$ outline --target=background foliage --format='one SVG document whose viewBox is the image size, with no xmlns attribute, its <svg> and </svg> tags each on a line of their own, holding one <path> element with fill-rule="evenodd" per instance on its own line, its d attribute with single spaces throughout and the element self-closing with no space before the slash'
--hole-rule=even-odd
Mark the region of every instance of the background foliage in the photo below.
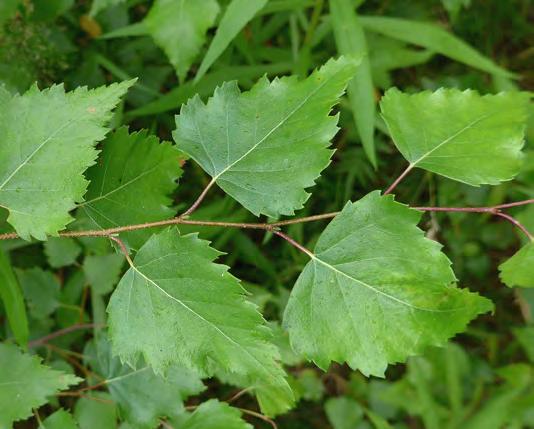
<svg viewBox="0 0 534 429">
<path fill-rule="evenodd" d="M 76 120 L 89 101 L 103 108 L 87 121 L 89 127 L 111 118 L 109 110 L 116 105 L 102 162 L 110 164 L 113 175 L 103 177 L 98 165 L 85 172 L 90 184 L 85 202 L 78 210 L 73 229 L 90 229 L 97 225 L 138 223 L 139 213 L 149 213 L 155 221 L 185 210 L 210 180 L 203 170 L 166 142 L 151 151 L 149 145 L 171 140 L 179 107 L 197 93 L 204 100 L 224 81 L 237 80 L 242 91 L 248 90 L 260 78 L 296 74 L 303 77 L 337 55 L 368 51 L 339 108 L 340 120 L 332 163 L 322 174 L 300 216 L 336 211 L 376 189 L 385 189 L 407 165 L 391 142 L 384 120 L 377 114 L 376 100 L 392 85 L 407 93 L 441 88 L 476 89 L 482 94 L 521 89 L 531 91 L 534 85 L 533 10 L 529 0 L 356 1 L 288 0 L 156 0 L 7 0 L 0 3 L 0 80 L 8 93 L 25 93 L 35 81 L 41 89 L 63 82 L 66 89 L 83 95 L 69 113 Z M 495 313 L 482 315 L 444 348 L 429 348 L 420 356 L 387 368 L 385 379 L 367 378 L 345 365 L 333 364 L 324 372 L 293 352 L 279 323 L 295 281 L 309 258 L 269 232 L 179 225 L 181 235 L 196 232 L 226 254 L 218 257 L 244 285 L 274 331 L 274 339 L 298 402 L 294 408 L 274 419 L 279 428 L 534 428 L 534 296 L 531 289 L 508 288 L 502 284 L 497 267 L 525 242 L 524 236 L 507 223 L 486 214 L 429 213 L 420 222 L 428 237 L 439 240 L 463 284 L 495 302 Z M 138 427 L 219 428 L 270 427 L 271 423 L 251 414 L 258 410 L 254 397 L 245 393 L 226 404 L 245 383 L 212 370 L 203 385 L 197 374 L 171 368 L 165 379 L 149 371 L 136 372 L 112 356 L 103 330 L 109 298 L 126 269 L 125 259 L 103 238 L 50 238 L 46 241 L 0 241 L 1 320 L 0 373 L 42 380 L 20 404 L 0 386 L 0 429 L 22 418 L 15 427 L 92 428 Z M 495 186 L 471 187 L 423 170 L 415 170 L 395 189 L 399 201 L 418 206 L 487 206 L 534 197 L 534 129 L 531 118 L 525 149 L 526 160 L 516 180 Z M 255 217 L 215 187 L 192 218 L 254 223 Z M 114 219 L 99 218 L 99 213 L 114 209 L 105 206 L 106 189 L 128 180 L 128 172 L 145 178 L 134 185 L 142 200 L 130 202 L 127 195 L 116 195 L 124 203 L 139 203 L 139 212 L 115 209 Z M 313 248 L 325 226 L 322 222 L 291 225 L 286 232 L 308 248 Z M 276 216 L 291 213 L 282 205 L 274 212 L 265 212 L 260 201 L 235 192 L 234 197 L 253 212 Z M 503 268 L 503 279 L 514 286 L 534 286 L 534 279 L 518 275 L 518 266 Z M 61 174 L 86 169 L 97 156 L 80 145 L 81 165 L 70 163 Z M 510 211 L 529 229 L 534 231 L 534 204 Z M 136 231 L 123 236 L 131 248 L 137 251 L 153 231 Z M 65 121 L 51 105 L 34 114 L 37 122 Z M 40 238 L 37 225 L 20 218 L 22 236 Z M 146 162 L 130 165 L 127 173 L 112 166 L 114 161 L 141 158 Z M 7 323 L 8 313 L 19 315 L 25 307 L 29 323 Z M 217 256 L 196 239 L 186 245 L 203 249 L 205 260 Z M 13 345 L 13 338 L 29 340 L 29 356 Z M 184 178 L 170 200 L 157 198 L 173 190 L 182 166 Z M 0 232 L 10 232 L 6 210 L 0 209 Z M 87 326 L 49 340 L 47 335 L 72 326 Z M 96 143 L 105 137 L 96 129 L 80 138 Z M 91 88 L 122 81 L 128 81 L 97 93 L 76 87 Z M 186 121 L 202 103 L 195 99 L 180 120 Z M 55 97 L 71 97 L 58 87 L 52 88 Z M 62 217 L 54 219 L 59 229 L 71 219 Z M 132 152 L 123 145 L 146 141 Z M 8 292 L 21 287 L 24 301 Z M 39 90 L 30 89 L 30 97 L 40 98 Z M 502 111 L 513 115 L 513 102 Z M 83 187 L 83 183 L 68 182 L 73 189 Z M 225 283 L 232 284 L 232 277 L 223 273 Z M 73 202 L 65 198 L 65 207 L 73 208 Z M 152 193 L 156 181 L 162 188 Z M 119 295 L 111 305 L 121 305 Z M 304 201 L 302 192 L 294 200 Z"/>
</svg>

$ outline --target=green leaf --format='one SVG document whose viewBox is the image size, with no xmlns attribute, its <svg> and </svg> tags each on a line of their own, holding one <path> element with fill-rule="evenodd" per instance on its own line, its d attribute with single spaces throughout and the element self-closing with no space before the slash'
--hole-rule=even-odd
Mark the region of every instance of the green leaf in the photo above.
<svg viewBox="0 0 534 429">
<path fill-rule="evenodd" d="M 195 77 L 195 82 L 199 81 L 210 67 L 224 51 L 235 37 L 256 14 L 259 11 L 265 6 L 268 0 L 232 0 L 225 12 L 221 20 L 216 33 L 204 58 Z"/>
<path fill-rule="evenodd" d="M 191 65 L 196 58 L 201 48 L 205 42 L 207 30 L 212 27 L 219 12 L 219 6 L 216 0 L 204 0 L 200 2 L 196 0 L 156 0 L 143 22 L 157 45 L 161 47 L 174 67 L 180 80 L 184 79 Z"/>
<path fill-rule="evenodd" d="M 16 340 L 22 347 L 26 347 L 29 335 L 27 316 L 22 292 L 14 273 L 7 255 L 1 248 L 0 251 L 0 295 L 6 312 L 10 327 Z"/>
<path fill-rule="evenodd" d="M 110 392 L 113 399 L 117 402 L 123 419 L 137 428 L 145 428 L 150 429 L 158 426 L 158 419 L 164 417 L 174 418 L 184 412 L 183 400 L 190 396 L 201 393 L 205 388 L 197 374 L 188 370 L 174 366 L 169 369 L 165 377 L 157 376 L 149 366 L 141 366 L 137 371 L 126 365 L 122 365 L 119 359 L 112 357 L 110 345 L 105 335 L 101 335 L 96 343 L 96 347 L 92 344 L 86 348 L 85 355 L 89 354 L 92 356 L 91 367 L 107 380 L 106 385 Z"/>
<path fill-rule="evenodd" d="M 93 0 L 89 14 L 89 15 L 93 17 L 99 13 L 101 11 L 111 7 L 116 6 L 126 1 L 124 0 Z"/>
<path fill-rule="evenodd" d="M 33 21 L 46 21 L 50 22 L 55 20 L 56 18 L 64 13 L 73 6 L 75 0 L 35 0 L 32 2 L 33 8 L 32 14 L 31 16 Z"/>
<path fill-rule="evenodd" d="M 352 429 L 357 428 L 359 424 L 363 422 L 363 409 L 358 402 L 351 398 L 342 396 L 328 399 L 325 403 L 325 411 L 329 421 L 334 429 Z"/>
<path fill-rule="evenodd" d="M 370 33 L 366 35 L 370 57 L 373 81 L 379 87 L 385 89 L 393 86 L 390 74 L 391 70 L 406 68 L 425 63 L 429 61 L 435 53 L 426 49 L 424 50 L 410 46 L 400 41 L 379 35 L 375 33 Z"/>
<path fill-rule="evenodd" d="M 23 2 L 20 0 L 3 0 L 0 4 L 0 25 L 1 27 L 4 23 L 6 21 L 14 16 L 19 6 Z"/>
<path fill-rule="evenodd" d="M 514 335 L 525 352 L 530 362 L 534 363 L 534 326 L 526 326 L 513 329 Z"/>
<path fill-rule="evenodd" d="M 117 429 L 117 411 L 116 404 L 113 402 L 110 394 L 106 392 L 94 392 L 79 399 L 76 403 L 74 411 L 75 417 L 80 429 Z"/>
<path fill-rule="evenodd" d="M 292 346 L 298 352 L 325 370 L 332 361 L 343 362 L 367 375 L 383 376 L 388 363 L 401 362 L 411 355 L 420 353 L 428 345 L 443 345 L 448 338 L 465 329 L 467 323 L 479 314 L 493 309 L 490 301 L 466 290 L 457 288 L 449 260 L 440 250 L 439 244 L 424 237 L 423 231 L 416 227 L 422 213 L 394 201 L 392 196 L 381 196 L 379 191 L 374 191 L 355 203 L 348 203 L 322 233 L 315 248 L 315 254 L 298 279 L 289 300 L 283 320 L 288 329 Z"/>
<path fill-rule="evenodd" d="M 357 65 L 355 59 L 343 58 L 332 60 L 303 81 L 298 81 L 296 77 L 275 78 L 271 83 L 266 77 L 262 79 L 249 91 L 241 94 L 235 81 L 220 86 L 206 105 L 196 96 L 182 107 L 180 115 L 176 117 L 177 129 L 172 134 L 179 148 L 192 157 L 213 179 L 223 190 L 257 216 L 261 213 L 274 217 L 281 214 L 290 215 L 301 208 L 310 195 L 303 189 L 314 185 L 314 181 L 328 164 L 332 153 L 327 147 L 337 131 L 338 116 L 328 116 L 331 109 L 343 92 L 347 83 L 353 76 Z"/>
<path fill-rule="evenodd" d="M 157 374 L 161 374 L 172 364 L 187 367 L 207 376 L 220 372 L 234 373 L 238 377 L 246 377 L 254 390 L 264 414 L 275 414 L 285 411 L 292 402 L 292 393 L 284 378 L 285 374 L 277 362 L 279 357 L 276 349 L 270 342 L 270 332 L 254 305 L 245 300 L 244 291 L 237 280 L 227 272 L 227 267 L 211 262 L 220 254 L 195 235 L 180 236 L 177 229 L 171 228 L 153 236 L 138 252 L 131 267 L 123 277 L 112 295 L 108 308 L 111 339 L 114 353 L 118 354 L 122 360 L 132 366 L 136 366 L 140 353 Z"/>
<path fill-rule="evenodd" d="M 72 415 L 68 412 L 63 409 L 60 409 L 52 414 L 43 421 L 39 428 L 40 429 L 77 429 L 78 427 Z"/>
<path fill-rule="evenodd" d="M 534 242 L 530 242 L 524 246 L 515 254 L 510 258 L 499 266 L 501 280 L 509 287 L 534 287 Z"/>
<path fill-rule="evenodd" d="M 22 95 L 11 96 L 0 87 L 0 180 L 0 205 L 9 210 L 8 222 L 13 225 L 20 236 L 27 240 L 32 236 L 43 241 L 47 234 L 54 235 L 72 220 L 68 212 L 75 207 L 75 203 L 81 201 L 87 186 L 83 173 L 94 162 L 97 152 L 93 146 L 104 137 L 108 129 L 103 126 L 111 119 L 111 111 L 134 81 L 128 81 L 92 90 L 82 87 L 66 94 L 61 85 L 41 91 L 35 86 Z"/>
<path fill-rule="evenodd" d="M 350 0 L 330 0 L 330 8 L 333 30 L 339 54 L 349 54 L 361 58 L 361 63 L 357 69 L 354 77 L 348 84 L 347 91 L 350 104 L 359 135 L 366 154 L 372 164 L 376 169 L 376 155 L 374 141 L 374 127 L 376 107 L 375 94 L 371 72 L 369 53 L 364 32 Z"/>
<path fill-rule="evenodd" d="M 25 296 L 30 314 L 36 319 L 44 319 L 53 313 L 57 308 L 59 304 L 59 300 L 60 286 L 57 280 L 51 272 L 42 269 L 38 267 L 24 270 L 17 269 L 16 273 Z"/>
<path fill-rule="evenodd" d="M 44 251 L 47 257 L 48 262 L 53 268 L 57 268 L 74 264 L 82 249 L 76 240 L 66 237 L 50 237 L 44 244 Z"/>
<path fill-rule="evenodd" d="M 515 92 L 481 96 L 474 90 L 461 91 L 456 89 L 440 89 L 434 92 L 425 91 L 415 94 L 405 94 L 394 88 L 387 91 L 381 102 L 382 114 L 388 126 L 392 139 L 399 150 L 410 163 L 410 168 L 419 167 L 474 186 L 485 184 L 498 184 L 503 181 L 510 180 L 518 173 L 521 166 L 524 132 L 527 113 L 528 94 Z"/>
<path fill-rule="evenodd" d="M 498 66 L 490 59 L 481 54 L 470 46 L 452 34 L 434 24 L 398 18 L 371 16 L 360 16 L 360 22 L 366 30 L 373 31 L 398 40 L 424 47 L 462 63 L 477 69 L 493 74 L 509 77 L 514 77 L 514 74 Z"/>
<path fill-rule="evenodd" d="M 159 139 L 143 131 L 129 134 L 124 126 L 112 134 L 105 141 L 97 164 L 88 170 L 87 177 L 91 182 L 83 203 L 79 205 L 79 219 L 83 219 L 84 227 L 102 229 L 161 220 L 171 218 L 176 212 L 170 208 L 173 200 L 168 196 L 177 188 L 177 181 L 182 173 L 180 165 L 183 157 L 177 149 L 168 142 L 159 143 Z M 119 234 L 131 247 L 138 250 L 154 230 L 138 230 Z"/>
<path fill-rule="evenodd" d="M 113 253 L 105 255 L 90 255 L 85 258 L 83 265 L 83 271 L 88 282 L 96 293 L 102 295 L 111 292 L 114 286 L 118 283 L 124 262 L 124 257 L 120 254 Z"/>
<path fill-rule="evenodd" d="M 239 410 L 216 400 L 212 399 L 203 403 L 196 408 L 194 412 L 178 425 L 175 425 L 176 429 L 253 429 L 252 426 L 241 419 L 241 414 Z"/>
<path fill-rule="evenodd" d="M 0 404 L 9 404 L 9 406 L 3 406 L 0 415 L 0 427 L 10 427 L 13 422 L 27 418 L 32 415 L 32 409 L 39 407 L 47 402 L 47 397 L 80 382 L 79 378 L 59 371 L 53 370 L 41 364 L 39 357 L 23 353 L 16 346 L 5 344 L 0 344 Z"/>
</svg>

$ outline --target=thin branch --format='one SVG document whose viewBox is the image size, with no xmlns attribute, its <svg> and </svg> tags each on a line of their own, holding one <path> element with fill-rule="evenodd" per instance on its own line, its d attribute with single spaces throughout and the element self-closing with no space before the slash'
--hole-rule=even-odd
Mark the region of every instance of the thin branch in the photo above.
<svg viewBox="0 0 534 429">
<path fill-rule="evenodd" d="M 186 217 L 193 213 L 196 210 L 203 200 L 212 186 L 216 183 L 214 178 L 212 179 L 204 189 L 197 199 L 191 206 L 191 207 L 184 212 L 180 217 Z"/>
<path fill-rule="evenodd" d="M 43 345 L 50 341 L 54 339 L 68 334 L 75 331 L 87 329 L 91 329 L 97 326 L 96 324 L 92 323 L 85 324 L 78 324 L 67 327 L 57 331 L 35 340 L 28 342 L 28 348 L 32 348 Z"/>
<path fill-rule="evenodd" d="M 117 243 L 125 257 L 129 265 L 132 267 L 134 266 L 132 261 L 129 255 L 129 252 L 123 241 L 117 237 L 110 235 L 108 238 Z"/>
<path fill-rule="evenodd" d="M 159 221 L 137 224 L 128 225 L 98 230 L 70 231 L 58 233 L 59 237 L 109 237 L 124 232 L 165 226 L 182 224 L 211 227 L 224 227 L 246 229 L 254 229 L 270 231 L 274 231 L 283 226 L 314 221 L 329 219 L 335 217 L 339 212 L 328 213 L 304 217 L 269 223 L 249 223 L 191 220 L 180 217 Z M 525 205 L 534 204 L 534 199 L 519 201 L 495 206 L 485 207 L 411 207 L 418 210 L 427 211 L 462 212 L 493 213 L 503 209 Z M 5 233 L 0 235 L 0 240 L 16 239 L 21 237 L 16 233 Z"/>
<path fill-rule="evenodd" d="M 299 243 L 287 235 L 278 230 L 274 230 L 273 232 L 274 234 L 279 236 L 285 240 L 299 250 L 306 254 L 311 258 L 315 258 L 315 255 L 310 251 Z"/>
<path fill-rule="evenodd" d="M 404 178 L 413 168 L 414 166 L 413 164 L 409 164 L 409 165 L 401 174 L 387 189 L 383 194 L 384 195 L 390 194 L 396 187 Z"/>
<path fill-rule="evenodd" d="M 521 224 L 518 220 L 507 214 L 498 211 L 494 213 L 497 216 L 499 216 L 507 220 L 512 224 L 517 227 L 527 236 L 530 241 L 534 241 L 534 237 L 530 233 L 525 226 Z"/>
<path fill-rule="evenodd" d="M 507 208 L 521 206 L 530 204 L 534 204 L 534 199 L 529 199 L 525 200 L 509 203 L 493 206 L 493 208 L 498 209 L 505 209 Z"/>
<path fill-rule="evenodd" d="M 243 413 L 255 417 L 264 421 L 270 424 L 273 428 L 274 429 L 278 429 L 277 425 L 273 420 L 262 414 L 254 411 L 242 408 L 236 408 L 238 409 Z"/>
<path fill-rule="evenodd" d="M 341 212 L 337 211 L 337 212 L 333 212 L 317 215 L 310 216 L 299 218 L 275 222 L 268 224 L 274 227 L 279 227 L 288 225 L 308 222 L 329 219 L 334 217 Z"/>
<path fill-rule="evenodd" d="M 274 429 L 278 429 L 278 427 L 274 421 L 266 416 L 258 412 L 244 408 L 234 407 L 239 410 L 243 413 L 255 417 L 264 421 L 270 424 Z M 189 411 L 193 411 L 197 409 L 200 405 L 192 405 L 190 406 L 184 406 L 185 410 Z"/>
<path fill-rule="evenodd" d="M 503 218 L 510 222 L 513 225 L 517 227 L 527 236 L 529 240 L 533 241 L 534 238 L 524 225 L 521 224 L 518 220 L 507 214 L 501 212 L 501 208 L 506 208 L 529 204 L 534 202 L 534 200 L 526 200 L 518 202 L 489 207 L 412 207 L 415 209 L 423 211 L 436 212 L 453 212 L 476 213 L 486 213 Z"/>
</svg>

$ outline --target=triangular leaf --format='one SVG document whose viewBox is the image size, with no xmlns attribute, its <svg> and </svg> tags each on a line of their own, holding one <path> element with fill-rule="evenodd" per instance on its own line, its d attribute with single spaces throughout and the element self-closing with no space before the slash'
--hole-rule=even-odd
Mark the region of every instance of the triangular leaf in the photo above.
<svg viewBox="0 0 534 429">
<path fill-rule="evenodd" d="M 442 345 L 453 335 L 465 329 L 466 324 L 477 315 L 492 310 L 490 301 L 466 290 L 457 288 L 449 260 L 440 250 L 439 244 L 424 237 L 423 231 L 417 228 L 420 213 L 394 201 L 391 196 L 381 196 L 376 190 L 355 203 L 348 203 L 323 232 L 315 248 L 315 255 L 302 272 L 293 290 L 287 306 L 284 321 L 289 331 L 291 343 L 296 351 L 326 369 L 331 361 L 344 362 L 367 375 L 383 376 L 388 363 L 401 362 L 411 355 L 418 354 L 428 345 Z"/>
<path fill-rule="evenodd" d="M 348 82 L 354 75 L 357 65 L 356 60 L 344 57 L 331 61 L 300 82 L 295 76 L 276 79 L 271 82 L 263 77 L 249 92 L 241 93 L 236 82 L 227 82 L 216 90 L 213 97 L 205 104 L 197 96 L 184 105 L 176 119 L 177 128 L 173 134 L 179 148 L 192 157 L 213 179 L 223 190 L 237 200 L 255 215 L 264 214 L 275 217 L 281 214 L 290 215 L 297 209 L 301 208 L 310 195 L 303 189 L 311 186 L 329 162 L 332 151 L 327 148 L 337 129 L 338 116 L 329 116 L 332 106 L 337 103 Z"/>
<path fill-rule="evenodd" d="M 206 32 L 214 23 L 219 11 L 219 6 L 216 0 L 161 0 L 156 0 L 143 22 L 157 45 L 161 47 L 174 67 L 179 78 L 183 80 L 193 62 L 197 56 L 206 39 Z"/>
<path fill-rule="evenodd" d="M 503 181 L 510 180 L 518 173 L 521 166 L 523 141 L 529 96 L 525 93 L 515 92 L 481 96 L 473 90 L 441 89 L 434 92 L 426 91 L 415 94 L 405 94 L 394 88 L 387 91 L 381 101 L 382 114 L 388 126 L 392 139 L 399 150 L 410 163 L 410 168 L 419 167 L 471 185 L 491 184 L 496 185 Z"/>
<path fill-rule="evenodd" d="M 108 128 L 103 127 L 111 117 L 111 111 L 134 81 L 128 81 L 92 90 L 82 87 L 66 94 L 62 85 L 39 91 L 35 85 L 23 95 L 8 96 L 0 87 L 0 201 L 0 205 L 10 210 L 8 221 L 25 240 L 33 236 L 44 241 L 47 234 L 54 235 L 72 220 L 68 212 L 75 207 L 75 203 L 81 201 L 88 183 L 82 173 L 94 162 L 97 152 L 93 145 L 104 138 Z"/>
<path fill-rule="evenodd" d="M 182 173 L 180 162 L 183 158 L 175 147 L 166 142 L 160 144 L 158 138 L 143 131 L 129 134 L 124 126 L 108 137 L 103 144 L 103 149 L 98 160 L 98 164 L 88 170 L 87 176 L 91 183 L 85 197 L 86 201 L 79 205 L 79 217 L 85 228 L 101 229 L 166 219 L 171 217 L 176 213 L 170 207 L 172 200 L 169 196 L 176 188 L 178 179 Z M 139 249 L 153 231 L 147 230 L 140 230 L 120 234 L 132 248 Z"/>
<path fill-rule="evenodd" d="M 509 287 L 534 287 L 534 242 L 530 242 L 523 247 L 515 254 L 510 258 L 499 266 L 501 280 Z"/>
<path fill-rule="evenodd" d="M 37 408 L 47 402 L 47 397 L 55 393 L 81 381 L 79 378 L 41 365 L 39 357 L 22 353 L 16 346 L 5 344 L 0 344 L 0 404 L 4 404 L 0 413 L 0 427 L 11 427 L 12 422 L 24 419 L 32 415 L 32 409 Z"/>
<path fill-rule="evenodd" d="M 270 342 L 270 332 L 254 305 L 245 300 L 244 291 L 237 280 L 227 272 L 227 267 L 211 262 L 220 254 L 194 235 L 180 236 L 176 228 L 171 228 L 155 235 L 138 252 L 132 266 L 123 277 L 113 294 L 108 307 L 110 332 L 114 352 L 130 365 L 136 366 L 139 355 L 158 373 L 162 373 L 172 364 L 188 367 L 208 376 L 220 371 L 234 373 L 239 377 L 246 377 L 257 396 L 263 411 L 269 415 L 285 411 L 292 402 L 292 393 L 284 378 L 284 373 L 277 361 L 279 357 L 276 349 Z"/>
</svg>

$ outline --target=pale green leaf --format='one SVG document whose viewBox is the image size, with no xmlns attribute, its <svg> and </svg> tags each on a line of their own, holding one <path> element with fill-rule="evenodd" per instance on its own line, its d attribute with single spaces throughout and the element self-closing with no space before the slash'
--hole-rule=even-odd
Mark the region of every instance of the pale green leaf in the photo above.
<svg viewBox="0 0 534 429">
<path fill-rule="evenodd" d="M 233 0 L 227 8 L 220 22 L 215 35 L 206 54 L 203 59 L 195 78 L 196 83 L 204 76 L 206 72 L 215 61 L 224 51 L 236 36 L 244 27 L 266 4 L 268 0 Z"/>
<path fill-rule="evenodd" d="M 329 224 L 320 237 L 315 248 L 315 254 L 298 279 L 291 294 L 283 320 L 289 331 L 291 343 L 295 350 L 324 369 L 328 368 L 331 361 L 348 363 L 351 368 L 359 370 L 366 375 L 383 376 L 388 363 L 402 362 L 409 356 L 420 353 L 428 345 L 443 345 L 448 338 L 464 330 L 468 322 L 479 314 L 493 309 L 490 301 L 466 290 L 457 288 L 449 260 L 440 250 L 439 244 L 424 237 L 424 233 L 417 226 L 421 213 L 394 201 L 392 196 L 382 196 L 376 190 L 355 203 L 348 203 L 340 214 Z"/>
<path fill-rule="evenodd" d="M 70 265 L 74 263 L 81 252 L 81 247 L 76 240 L 66 237 L 50 237 L 44 244 L 44 251 L 47 257 L 48 262 L 53 268 L 57 268 Z"/>
<path fill-rule="evenodd" d="M 57 280 L 51 272 L 42 269 L 38 267 L 24 270 L 17 269 L 16 273 L 25 296 L 30 314 L 36 319 L 44 319 L 53 313 L 57 308 L 59 304 L 59 300 L 60 286 Z"/>
<path fill-rule="evenodd" d="M 352 429 L 357 428 L 359 424 L 363 422 L 363 408 L 358 402 L 351 398 L 343 396 L 341 397 L 336 397 L 328 399 L 325 403 L 325 411 L 329 421 L 334 429 Z"/>
<path fill-rule="evenodd" d="M 117 408 L 115 403 L 113 402 L 110 394 L 106 392 L 93 392 L 77 400 L 74 411 L 74 415 L 80 429 L 117 429 Z"/>
<path fill-rule="evenodd" d="M 476 186 L 483 184 L 498 184 L 503 181 L 510 180 L 518 173 L 521 166 L 525 123 L 527 115 L 526 109 L 529 97 L 526 93 L 513 92 L 482 96 L 473 90 L 462 91 L 455 89 L 440 89 L 434 92 L 425 91 L 415 94 L 405 94 L 394 88 L 387 91 L 381 101 L 382 114 L 386 122 L 393 140 L 399 150 L 410 163 L 410 168 L 419 167 L 468 184 Z"/>
<path fill-rule="evenodd" d="M 292 393 L 285 380 L 285 375 L 277 361 L 279 357 L 276 349 L 270 342 L 270 332 L 254 305 L 245 300 L 244 291 L 237 280 L 227 272 L 227 267 L 211 262 L 220 254 L 195 235 L 180 236 L 177 229 L 170 228 L 150 238 L 136 255 L 132 266 L 123 277 L 112 295 L 108 308 L 111 337 L 114 352 L 130 365 L 135 366 L 141 354 L 158 375 L 162 373 L 172 364 L 190 368 L 208 376 L 220 372 L 233 373 L 238 377 L 246 377 L 257 396 L 263 412 L 273 415 L 284 411 L 292 404 Z"/>
<path fill-rule="evenodd" d="M 68 212 L 75 207 L 76 202 L 80 202 L 88 184 L 82 173 L 95 161 L 97 152 L 93 145 L 104 138 L 108 128 L 104 126 L 111 118 L 111 111 L 134 81 L 128 81 L 92 90 L 82 87 L 66 94 L 62 85 L 39 91 L 35 85 L 23 95 L 8 96 L 0 87 L 0 194 L 0 205 L 10 210 L 8 221 L 25 240 L 31 236 L 44 240 L 47 234 L 54 235 L 73 219 Z"/>
<path fill-rule="evenodd" d="M 129 134 L 124 126 L 112 134 L 103 142 L 103 149 L 98 160 L 98 164 L 88 170 L 87 177 L 91 182 L 83 203 L 79 205 L 79 219 L 84 219 L 84 228 L 101 229 L 161 220 L 171 218 L 176 212 L 169 207 L 172 203 L 170 195 L 176 188 L 178 178 L 182 175 L 181 164 L 183 157 L 178 150 L 168 142 L 160 143 L 157 137 L 148 135 L 146 131 L 137 132 Z M 131 248 L 138 249 L 154 231 L 144 230 L 125 232 L 120 235 Z"/>
<path fill-rule="evenodd" d="M 534 287 L 534 242 L 531 241 L 522 248 L 510 258 L 499 266 L 501 280 L 509 287 Z"/>
<path fill-rule="evenodd" d="M 47 402 L 47 397 L 80 382 L 79 378 L 47 367 L 41 364 L 39 357 L 23 353 L 16 346 L 0 343 L 0 427 L 10 427 L 13 422 L 27 418 L 32 415 L 32 409 L 39 407 Z"/>
<path fill-rule="evenodd" d="M 63 409 L 60 409 L 49 416 L 45 419 L 39 427 L 39 429 L 77 429 L 78 427 L 72 415 L 68 412 Z"/>
<path fill-rule="evenodd" d="M 101 11 L 113 6 L 116 6 L 126 1 L 127 0 L 93 0 L 89 14 L 89 15 L 93 17 L 99 13 Z"/>
<path fill-rule="evenodd" d="M 241 419 L 241 412 L 237 409 L 230 406 L 228 404 L 212 399 L 199 405 L 192 414 L 180 422 L 180 424 L 176 425 L 176 429 L 253 429 L 252 426 Z"/>
<path fill-rule="evenodd" d="M 513 77 L 513 74 L 497 65 L 490 59 L 481 54 L 476 50 L 455 36 L 444 29 L 434 24 L 398 18 L 375 16 L 361 16 L 360 21 L 365 30 L 376 32 L 395 39 L 421 46 L 477 69 L 493 74 L 509 77 Z"/>
<path fill-rule="evenodd" d="M 333 30 L 337 47 L 339 53 L 353 55 L 362 59 L 354 77 L 348 84 L 347 91 L 351 108 L 360 138 L 366 154 L 372 164 L 376 168 L 376 155 L 374 141 L 374 127 L 376 107 L 375 94 L 371 72 L 370 59 L 365 34 L 354 9 L 354 6 L 350 0 L 330 0 L 330 8 Z"/>
<path fill-rule="evenodd" d="M 191 371 L 174 366 L 169 369 L 164 377 L 155 374 L 149 366 L 142 366 L 135 370 L 128 366 L 122 364 L 118 358 L 112 357 L 110 345 L 105 335 L 101 335 L 95 345 L 91 344 L 85 351 L 85 355 L 90 354 L 92 358 L 90 366 L 107 380 L 106 385 L 112 397 L 118 404 L 122 418 L 136 428 L 145 428 L 150 429 L 158 426 L 159 418 L 174 418 L 184 412 L 183 400 L 192 395 L 200 394 L 205 388 L 199 377 Z"/>
<path fill-rule="evenodd" d="M 6 312 L 10 327 L 16 340 L 22 347 L 26 347 L 29 335 L 28 323 L 23 295 L 12 268 L 8 257 L 2 249 L 0 249 L 0 297 L 3 303 Z"/>
<path fill-rule="evenodd" d="M 124 262 L 124 258 L 122 254 L 112 253 L 105 255 L 90 255 L 85 258 L 83 265 L 85 276 L 92 289 L 98 294 L 108 294 L 118 282 L 120 277 L 122 267 Z"/>
<path fill-rule="evenodd" d="M 328 164 L 332 153 L 327 147 L 337 131 L 338 116 L 329 116 L 331 109 L 343 92 L 347 83 L 353 76 L 357 65 L 355 60 L 343 57 L 337 60 L 332 60 L 301 82 L 294 76 L 274 79 L 271 83 L 267 78 L 262 78 L 249 92 L 241 93 L 236 82 L 228 82 L 219 87 L 205 105 L 197 96 L 182 107 L 180 115 L 176 116 L 177 129 L 172 134 L 179 148 L 192 157 L 213 179 L 223 190 L 257 216 L 261 213 L 274 217 L 281 214 L 290 215 L 302 207 L 309 195 L 304 189 L 314 185 L 314 181 Z"/>
<path fill-rule="evenodd" d="M 219 11 L 219 6 L 216 0 L 156 0 L 143 22 L 157 45 L 161 47 L 174 67 L 180 80 L 184 79 L 191 65 L 196 58 L 206 39 L 206 32 L 214 23 Z"/>
</svg>

